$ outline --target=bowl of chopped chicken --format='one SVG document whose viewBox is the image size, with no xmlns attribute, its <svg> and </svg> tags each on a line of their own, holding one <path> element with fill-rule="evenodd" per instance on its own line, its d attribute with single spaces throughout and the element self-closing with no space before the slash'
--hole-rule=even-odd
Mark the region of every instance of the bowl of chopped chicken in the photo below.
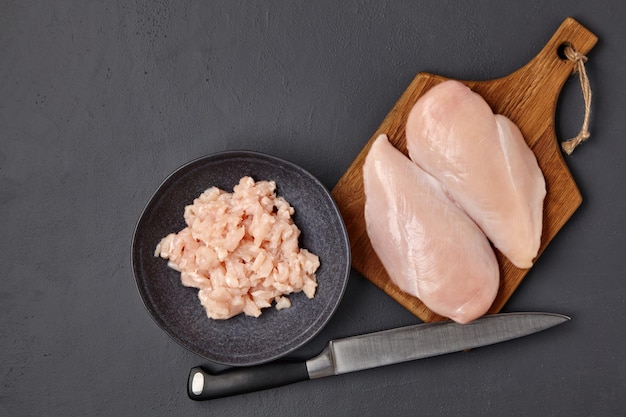
<svg viewBox="0 0 626 417">
<path fill-rule="evenodd" d="M 133 270 L 140 295 L 149 313 L 159 326 L 176 341 L 191 351 L 213 362 L 233 366 L 248 366 L 267 362 L 284 356 L 305 344 L 324 327 L 335 311 L 343 295 L 350 272 L 350 245 L 343 219 L 327 189 L 316 178 L 301 167 L 276 157 L 253 151 L 228 151 L 207 156 L 186 164 L 167 177 L 147 204 L 137 224 L 132 245 Z"/>
</svg>

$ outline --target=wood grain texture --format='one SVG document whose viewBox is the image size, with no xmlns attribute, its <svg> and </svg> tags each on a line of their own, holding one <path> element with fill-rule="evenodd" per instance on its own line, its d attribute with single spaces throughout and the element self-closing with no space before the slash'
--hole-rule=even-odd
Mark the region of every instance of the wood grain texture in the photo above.
<svg viewBox="0 0 626 417">
<path fill-rule="evenodd" d="M 561 25 L 542 50 L 528 63 L 508 76 L 488 81 L 462 81 L 485 99 L 495 113 L 503 114 L 517 124 L 537 158 L 546 180 L 547 193 L 544 203 L 544 219 L 540 255 L 553 238 L 581 204 L 582 197 L 564 161 L 554 127 L 555 110 L 561 89 L 574 70 L 575 63 L 559 56 L 560 49 L 568 43 L 581 54 L 587 54 L 597 42 L 597 37 L 572 18 L 568 18 Z M 344 218 L 351 241 L 353 267 L 423 321 L 439 321 L 445 319 L 429 310 L 420 300 L 403 292 L 392 282 L 371 246 L 365 227 L 362 167 L 370 147 L 376 137 L 382 133 L 387 134 L 391 143 L 406 154 L 405 124 L 409 112 L 417 100 L 429 89 L 448 78 L 433 74 L 419 73 L 399 99 L 333 189 L 332 193 Z M 498 294 L 488 314 L 500 311 L 529 270 L 516 268 L 496 249 L 496 255 L 500 266 L 501 280 Z"/>
</svg>

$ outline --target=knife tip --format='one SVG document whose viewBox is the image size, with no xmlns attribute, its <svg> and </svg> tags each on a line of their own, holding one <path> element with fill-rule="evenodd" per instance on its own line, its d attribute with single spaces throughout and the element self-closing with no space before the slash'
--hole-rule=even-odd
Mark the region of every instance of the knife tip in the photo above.
<svg viewBox="0 0 626 417">
<path fill-rule="evenodd" d="M 545 315 L 545 316 L 549 316 L 553 318 L 548 320 L 554 323 L 554 325 L 556 325 L 561 324 L 566 322 L 571 321 L 571 317 L 563 314 L 555 313 L 541 313 Z"/>
<path fill-rule="evenodd" d="M 556 316 L 560 317 L 564 320 L 562 321 L 570 321 L 571 319 L 571 317 L 566 315 L 555 313 L 551 313 L 554 314 Z"/>
</svg>

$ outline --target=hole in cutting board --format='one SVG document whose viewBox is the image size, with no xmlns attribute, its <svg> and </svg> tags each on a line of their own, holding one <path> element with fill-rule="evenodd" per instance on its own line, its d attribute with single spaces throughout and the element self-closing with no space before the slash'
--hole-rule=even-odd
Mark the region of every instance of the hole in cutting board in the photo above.
<svg viewBox="0 0 626 417">
<path fill-rule="evenodd" d="M 562 42 L 557 49 L 557 54 L 561 60 L 568 60 L 567 56 L 565 54 L 565 49 L 568 47 L 572 47 L 572 44 L 569 42 Z"/>
</svg>

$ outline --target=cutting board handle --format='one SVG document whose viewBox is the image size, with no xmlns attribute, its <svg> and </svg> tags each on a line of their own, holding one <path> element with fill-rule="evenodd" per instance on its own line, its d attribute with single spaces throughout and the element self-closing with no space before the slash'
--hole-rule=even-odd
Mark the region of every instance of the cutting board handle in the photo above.
<svg viewBox="0 0 626 417">
<path fill-rule="evenodd" d="M 500 79 L 485 81 L 465 81 L 467 85 L 482 96 L 489 98 L 489 103 L 495 113 L 504 114 L 519 126 L 522 131 L 529 130 L 526 125 L 535 124 L 539 121 L 547 128 L 554 128 L 554 117 L 560 93 L 564 84 L 574 72 L 576 64 L 565 57 L 563 50 L 567 44 L 581 54 L 586 55 L 597 42 L 597 37 L 573 18 L 567 18 L 561 25 L 544 47 L 531 61 L 516 71 Z M 531 148 L 540 137 L 525 137 Z"/>
</svg>

